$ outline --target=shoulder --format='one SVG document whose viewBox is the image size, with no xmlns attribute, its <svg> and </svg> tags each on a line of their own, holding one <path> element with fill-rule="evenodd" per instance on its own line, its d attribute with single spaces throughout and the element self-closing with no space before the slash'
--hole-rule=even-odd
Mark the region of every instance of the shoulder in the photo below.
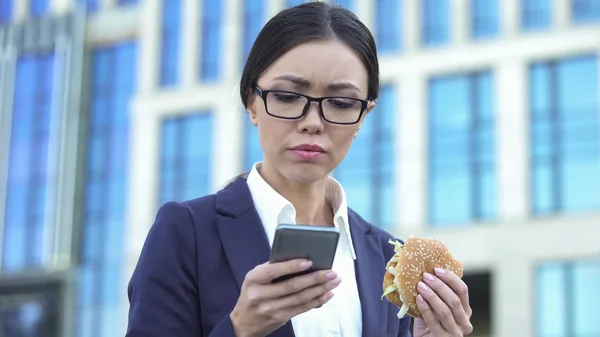
<svg viewBox="0 0 600 337">
<path fill-rule="evenodd" d="M 386 230 L 373 224 L 366 220 L 354 210 L 348 207 L 348 213 L 349 219 L 354 220 L 350 222 L 353 222 L 357 225 L 362 227 L 367 234 L 378 237 L 381 242 L 385 252 L 393 254 L 394 246 L 388 242 L 398 240 L 399 242 L 404 243 L 403 241 L 396 237 Z"/>
</svg>

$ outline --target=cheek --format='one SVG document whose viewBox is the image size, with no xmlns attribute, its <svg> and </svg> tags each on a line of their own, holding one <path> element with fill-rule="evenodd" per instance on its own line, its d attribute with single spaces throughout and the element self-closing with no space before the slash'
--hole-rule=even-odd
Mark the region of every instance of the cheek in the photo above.
<svg viewBox="0 0 600 337">
<path fill-rule="evenodd" d="M 354 130 L 348 131 L 350 130 L 344 130 L 343 132 L 335 133 L 337 134 L 333 137 L 334 145 L 336 149 L 336 160 L 341 162 L 347 154 L 353 142 L 355 133 Z"/>
</svg>

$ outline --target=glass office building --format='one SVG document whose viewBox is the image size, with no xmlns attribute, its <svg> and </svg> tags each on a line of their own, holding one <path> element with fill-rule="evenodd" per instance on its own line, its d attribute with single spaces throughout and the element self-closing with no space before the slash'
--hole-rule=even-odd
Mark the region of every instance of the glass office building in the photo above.
<svg viewBox="0 0 600 337">
<path fill-rule="evenodd" d="M 352 10 L 372 29 L 379 48 L 382 77 L 381 97 L 374 112 L 369 116 L 345 161 L 332 174 L 345 185 L 350 206 L 369 220 L 401 238 L 412 234 L 442 238 L 464 265 L 474 311 L 475 336 L 513 337 L 600 336 L 600 296 L 596 290 L 600 273 L 600 0 L 337 0 L 339 4 Z M 0 0 L 0 335 L 53 336 L 110 337 L 123 335 L 127 319 L 126 286 L 159 205 L 169 200 L 184 200 L 216 191 L 263 157 L 255 128 L 248 121 L 238 96 L 238 81 L 244 61 L 261 26 L 279 10 L 303 2 L 279 0 Z"/>
</svg>

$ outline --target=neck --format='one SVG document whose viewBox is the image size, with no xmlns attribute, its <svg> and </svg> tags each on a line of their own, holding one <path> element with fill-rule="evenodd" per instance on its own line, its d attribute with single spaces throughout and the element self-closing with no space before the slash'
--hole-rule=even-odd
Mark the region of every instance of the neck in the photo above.
<svg viewBox="0 0 600 337">
<path fill-rule="evenodd" d="M 287 179 L 267 165 L 260 165 L 258 170 L 262 177 L 271 187 L 285 198 L 290 201 L 296 210 L 296 223 L 307 225 L 333 225 L 333 211 L 331 206 L 326 199 L 326 188 L 327 178 L 311 183 L 298 183 Z"/>
</svg>

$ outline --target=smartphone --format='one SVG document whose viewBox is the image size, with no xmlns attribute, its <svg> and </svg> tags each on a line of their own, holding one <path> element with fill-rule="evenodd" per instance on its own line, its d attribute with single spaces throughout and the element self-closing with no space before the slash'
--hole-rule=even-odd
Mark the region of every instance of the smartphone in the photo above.
<svg viewBox="0 0 600 337">
<path fill-rule="evenodd" d="M 270 262 L 273 263 L 304 258 L 312 261 L 312 266 L 307 270 L 297 273 L 285 275 L 272 281 L 279 282 L 298 276 L 321 270 L 332 269 L 340 234 L 336 227 L 314 226 L 307 225 L 279 224 L 276 230 L 270 257 Z"/>
</svg>

